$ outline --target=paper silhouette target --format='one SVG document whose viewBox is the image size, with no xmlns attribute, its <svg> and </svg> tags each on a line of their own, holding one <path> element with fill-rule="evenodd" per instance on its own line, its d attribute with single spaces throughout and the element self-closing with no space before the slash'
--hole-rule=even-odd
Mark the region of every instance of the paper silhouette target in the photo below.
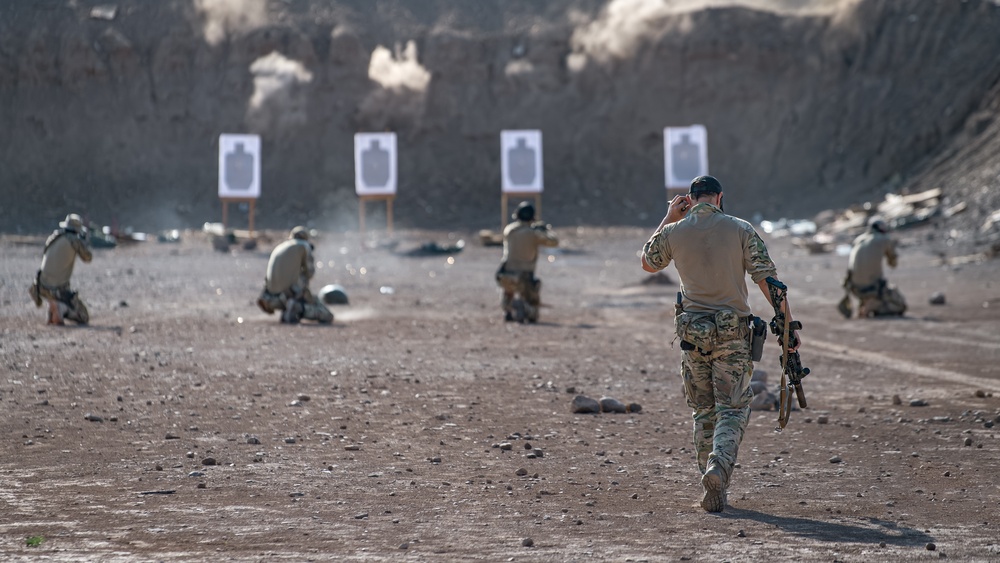
<svg viewBox="0 0 1000 563">
<path fill-rule="evenodd" d="M 261 141 L 259 135 L 227 134 L 221 134 L 219 140 L 219 177 L 218 194 L 220 198 L 259 198 L 261 189 L 260 175 Z"/>
<path fill-rule="evenodd" d="M 372 195 L 392 195 L 396 193 L 397 187 L 397 146 L 395 133 L 356 133 L 355 138 L 355 159 L 356 193 L 361 196 Z"/>
<path fill-rule="evenodd" d="M 692 180 L 698 176 L 708 174 L 707 151 L 707 133 L 705 127 L 701 125 L 693 125 L 686 127 L 667 127 L 664 131 L 665 170 L 666 188 L 688 188 Z"/>
<path fill-rule="evenodd" d="M 502 191 L 506 193 L 535 193 L 543 191 L 542 157 L 542 135 L 540 130 L 510 130 L 501 132 L 501 149 Z"/>
</svg>

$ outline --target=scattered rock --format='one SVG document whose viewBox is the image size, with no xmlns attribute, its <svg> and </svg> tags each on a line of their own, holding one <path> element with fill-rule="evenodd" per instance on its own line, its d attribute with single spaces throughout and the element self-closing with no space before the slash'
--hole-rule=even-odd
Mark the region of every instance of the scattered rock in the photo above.
<svg viewBox="0 0 1000 563">
<path fill-rule="evenodd" d="M 209 466 L 213 466 L 217 465 L 217 461 L 215 458 L 211 457 L 207 457 L 202 460 L 202 465 Z"/>
<path fill-rule="evenodd" d="M 405 542 L 399 546 L 399 549 L 404 550 L 408 549 L 409 547 L 409 543 Z"/>
<path fill-rule="evenodd" d="M 520 468 L 514 473 L 518 476 L 523 476 L 527 475 L 528 471 L 524 468 Z"/>
<path fill-rule="evenodd" d="M 91 413 L 87 413 L 84 417 L 86 421 L 87 420 L 93 422 L 102 422 L 104 421 L 103 417 Z"/>
<path fill-rule="evenodd" d="M 617 413 L 627 413 L 627 408 L 625 404 L 615 398 L 604 396 L 599 401 L 602 412 Z"/>
<path fill-rule="evenodd" d="M 261 443 L 260 438 L 254 435 L 248 435 L 246 438 L 246 442 L 247 444 L 258 445 Z"/>
<path fill-rule="evenodd" d="M 205 483 L 201 482 L 203 483 L 198 483 L 197 486 L 198 489 L 204 489 L 207 487 Z"/>
<path fill-rule="evenodd" d="M 934 292 L 929 299 L 929 305 L 944 305 L 946 302 L 946 298 L 944 292 Z"/>
<path fill-rule="evenodd" d="M 572 405 L 572 412 L 586 414 L 601 413 L 601 406 L 599 402 L 583 395 L 576 395 L 573 400 Z"/>
<path fill-rule="evenodd" d="M 902 401 L 899 395 L 893 395 L 892 400 L 892 404 L 895 405 L 901 405 Z"/>
<path fill-rule="evenodd" d="M 974 395 L 978 398 L 985 398 L 987 393 L 983 390 L 980 389 L 975 391 Z"/>
<path fill-rule="evenodd" d="M 964 441 L 964 445 L 967 447 L 972 446 L 973 442 L 972 438 L 967 437 Z"/>
<path fill-rule="evenodd" d="M 355 519 L 366 519 L 370 516 L 368 512 L 363 512 L 365 513 L 360 513 L 354 516 Z"/>
<path fill-rule="evenodd" d="M 932 543 L 934 542 L 930 542 L 926 544 L 926 550 L 931 551 L 937 550 L 936 549 L 936 544 Z"/>
<path fill-rule="evenodd" d="M 922 399 L 915 399 L 910 401 L 909 406 L 914 407 L 919 407 L 928 406 L 929 404 L 928 402 Z"/>
<path fill-rule="evenodd" d="M 508 451 L 512 450 L 513 447 L 511 443 L 507 442 L 504 442 L 499 444 L 499 449 L 503 450 L 504 451 Z"/>
<path fill-rule="evenodd" d="M 180 437 L 179 436 L 172 433 L 168 433 L 164 436 L 166 440 L 173 440 L 180 439 Z"/>
<path fill-rule="evenodd" d="M 310 396 L 306 394 L 300 394 L 297 396 L 297 400 L 303 402 L 307 402 L 311 400 Z"/>
<path fill-rule="evenodd" d="M 347 451 L 359 451 L 361 450 L 361 446 L 357 444 L 353 444 L 343 447 Z"/>
<path fill-rule="evenodd" d="M 294 444 L 296 443 L 296 439 L 293 437 L 288 437 L 284 439 L 284 442 L 287 444 Z"/>
<path fill-rule="evenodd" d="M 522 546 L 526 547 L 530 547 L 534 546 L 534 542 L 532 538 L 528 537 L 530 538 L 524 538 L 521 543 Z"/>
<path fill-rule="evenodd" d="M 834 456 L 829 459 L 829 463 L 837 464 L 842 462 L 842 458 L 839 456 Z"/>
<path fill-rule="evenodd" d="M 828 424 L 829 422 L 829 417 L 826 415 L 819 415 L 816 420 L 817 424 Z"/>
<path fill-rule="evenodd" d="M 207 475 L 203 472 L 199 471 L 193 471 L 188 474 L 189 477 L 201 477 Z"/>
<path fill-rule="evenodd" d="M 746 535 L 745 531 L 741 529 L 737 533 L 737 537 L 743 538 L 747 536 Z"/>
</svg>

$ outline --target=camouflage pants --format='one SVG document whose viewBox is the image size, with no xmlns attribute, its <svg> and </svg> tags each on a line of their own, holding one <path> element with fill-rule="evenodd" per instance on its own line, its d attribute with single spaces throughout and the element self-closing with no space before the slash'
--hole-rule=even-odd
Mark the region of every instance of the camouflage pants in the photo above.
<svg viewBox="0 0 1000 563">
<path fill-rule="evenodd" d="M 277 294 L 269 292 L 265 286 L 257 301 L 258 305 L 264 312 L 271 314 L 276 310 L 283 311 L 281 322 L 295 323 L 302 319 L 311 320 L 326 324 L 334 321 L 333 313 L 306 288 L 296 285 L 287 290 Z"/>
<path fill-rule="evenodd" d="M 900 316 L 905 313 L 907 306 L 905 298 L 896 286 L 888 284 L 885 279 L 880 279 L 876 285 L 865 288 L 858 288 L 852 285 L 848 287 L 851 292 L 859 301 L 858 317 L 881 316 Z"/>
<path fill-rule="evenodd" d="M 682 365 L 683 386 L 687 403 L 693 410 L 693 437 L 699 468 L 703 474 L 709 465 L 717 465 L 723 470 L 726 485 L 736 463 L 739 448 L 749 417 L 753 392 L 750 384 L 753 370 L 748 339 L 749 327 L 732 312 L 723 312 L 716 316 L 716 323 L 709 317 L 701 326 L 717 327 L 709 340 L 713 343 L 709 351 L 697 348 L 685 350 Z"/>
<path fill-rule="evenodd" d="M 533 272 L 522 272 L 518 273 L 505 272 L 497 274 L 496 279 L 502 290 L 501 297 L 501 309 L 508 314 L 512 313 L 512 307 L 515 294 L 520 294 L 526 305 L 525 310 L 527 319 L 531 321 L 537 321 L 540 304 L 540 296 L 541 280 L 535 278 Z"/>
<path fill-rule="evenodd" d="M 71 290 L 68 283 L 58 287 L 47 287 L 36 280 L 29 288 L 29 293 L 38 308 L 42 306 L 42 300 L 48 300 L 50 307 L 50 323 L 60 324 L 64 318 L 86 325 L 89 321 L 89 312 L 85 304 L 79 297 L 78 293 Z"/>
</svg>

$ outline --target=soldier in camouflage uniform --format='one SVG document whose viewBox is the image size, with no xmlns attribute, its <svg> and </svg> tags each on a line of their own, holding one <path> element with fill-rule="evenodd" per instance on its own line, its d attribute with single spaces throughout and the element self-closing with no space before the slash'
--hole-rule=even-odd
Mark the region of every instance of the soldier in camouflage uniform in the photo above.
<svg viewBox="0 0 1000 563">
<path fill-rule="evenodd" d="M 880 219 L 876 218 L 870 222 L 869 229 L 854 240 L 849 259 L 849 267 L 843 285 L 847 293 L 838 305 L 838 309 L 846 318 L 850 318 L 852 313 L 850 294 L 859 300 L 859 317 L 880 316 L 902 316 L 907 308 L 905 299 L 896 286 L 888 284 L 883 275 L 882 263 L 883 257 L 891 268 L 895 268 L 898 260 L 895 241 L 888 234 L 888 225 Z"/>
<path fill-rule="evenodd" d="M 722 185 L 712 176 L 700 176 L 693 181 L 688 195 L 675 197 L 669 204 L 667 215 L 642 250 L 641 264 L 646 272 L 657 272 L 673 262 L 681 281 L 680 302 L 675 311 L 675 327 L 683 349 L 682 374 L 685 397 L 693 412 L 694 443 L 704 491 L 700 506 L 710 512 L 720 512 L 725 508 L 727 490 L 750 413 L 752 364 L 749 343 L 751 313 L 745 277 L 748 273 L 769 301 L 770 297 L 765 278 L 776 276 L 776 269 L 762 240 L 748 222 L 724 213 L 722 209 Z"/>
<path fill-rule="evenodd" d="M 89 313 L 85 304 L 79 297 L 77 292 L 71 290 L 69 283 L 77 256 L 85 263 L 91 262 L 92 254 L 87 242 L 87 235 L 80 216 L 76 214 L 69 214 L 64 221 L 59 223 L 59 228 L 52 233 L 46 241 L 41 266 L 36 275 L 35 281 L 29 288 L 29 294 L 37 307 L 41 307 L 44 299 L 49 302 L 48 324 L 64 325 L 64 319 L 69 319 L 80 324 L 87 324 L 89 320 Z"/>
<path fill-rule="evenodd" d="M 333 323 L 333 315 L 309 290 L 308 285 L 315 272 L 315 264 L 313 258 L 313 245 L 309 240 L 308 232 L 304 227 L 298 226 L 291 231 L 288 239 L 277 246 L 271 253 L 267 269 L 265 286 L 256 304 L 266 313 L 271 314 L 276 310 L 282 310 L 281 322 L 296 324 L 302 319 L 314 320 L 323 323 Z"/>
<path fill-rule="evenodd" d="M 553 247 L 558 245 L 558 239 L 550 225 L 535 221 L 535 207 L 529 202 L 525 201 L 520 203 L 512 217 L 514 221 L 505 228 L 503 235 L 503 258 L 495 278 L 502 290 L 501 305 L 506 321 L 515 321 L 513 307 L 515 294 L 519 292 L 524 303 L 524 319 L 516 319 L 536 323 L 539 317 L 541 281 L 534 276 L 539 246 Z"/>
</svg>

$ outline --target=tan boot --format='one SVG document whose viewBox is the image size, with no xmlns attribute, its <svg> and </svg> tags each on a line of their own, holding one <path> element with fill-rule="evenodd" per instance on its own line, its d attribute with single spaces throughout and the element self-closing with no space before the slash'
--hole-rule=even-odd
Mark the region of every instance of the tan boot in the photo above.
<svg viewBox="0 0 1000 563">
<path fill-rule="evenodd" d="M 721 468 L 713 464 L 708 469 L 704 475 L 701 482 L 704 489 L 704 493 L 700 503 L 702 508 L 708 512 L 717 513 L 723 511 L 726 504 L 726 485 L 724 481 L 724 475 Z"/>
<path fill-rule="evenodd" d="M 63 325 L 65 324 L 62 318 L 59 308 L 58 302 L 54 300 L 49 300 L 49 313 L 48 320 L 47 324 L 52 325 Z"/>
</svg>

